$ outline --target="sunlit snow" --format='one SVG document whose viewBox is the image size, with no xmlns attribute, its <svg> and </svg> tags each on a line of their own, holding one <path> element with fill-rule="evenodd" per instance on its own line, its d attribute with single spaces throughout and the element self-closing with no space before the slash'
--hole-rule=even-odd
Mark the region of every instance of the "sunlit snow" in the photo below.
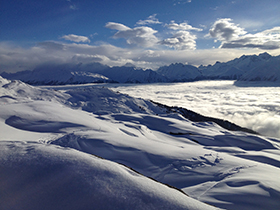
<svg viewBox="0 0 280 210">
<path fill-rule="evenodd" d="M 0 151 L 0 209 L 38 209 L 42 207 L 49 209 L 127 209 L 214 209 L 215 207 L 229 209 L 280 209 L 280 168 L 280 140 L 238 131 L 229 131 L 212 122 L 193 122 L 176 113 L 172 112 L 149 101 L 141 99 L 141 91 L 135 90 L 136 86 L 122 87 L 121 91 L 130 88 L 139 94 L 136 98 L 101 87 L 73 86 L 63 87 L 64 90 L 54 90 L 30 86 L 22 82 L 6 80 L 0 77 Z M 149 94 L 144 98 L 154 95 L 153 90 L 167 92 L 167 85 L 143 86 Z M 221 96 L 221 91 L 227 87 L 234 90 L 232 83 L 220 82 L 220 86 L 212 88 L 208 85 L 209 91 L 217 91 Z M 186 83 L 185 85 L 197 85 L 195 89 L 200 90 L 198 83 Z M 170 91 L 174 90 L 174 84 L 169 84 Z M 194 92 L 186 90 L 194 98 Z M 171 96 L 166 94 L 166 99 L 170 100 Z M 179 98 L 174 93 L 174 99 Z M 173 187 L 180 189 L 183 193 Z"/>
</svg>

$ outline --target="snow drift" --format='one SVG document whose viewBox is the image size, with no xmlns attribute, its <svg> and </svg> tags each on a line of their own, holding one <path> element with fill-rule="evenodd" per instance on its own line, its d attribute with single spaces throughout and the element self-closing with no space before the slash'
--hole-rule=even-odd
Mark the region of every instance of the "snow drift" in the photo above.
<svg viewBox="0 0 280 210">
<path fill-rule="evenodd" d="M 0 160 L 1 164 L 0 177 L 1 182 L 0 189 L 1 193 L 0 202 L 0 209 L 98 209 L 184 209 L 217 209 L 189 197 L 178 190 L 156 182 L 119 164 L 70 149 L 59 147 L 52 145 L 46 145 L 34 142 L 28 142 L 0 141 Z"/>
</svg>

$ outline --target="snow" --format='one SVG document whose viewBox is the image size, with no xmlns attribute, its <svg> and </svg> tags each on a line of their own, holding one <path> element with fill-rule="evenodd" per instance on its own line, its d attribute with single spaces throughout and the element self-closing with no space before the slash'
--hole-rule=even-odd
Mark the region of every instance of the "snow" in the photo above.
<svg viewBox="0 0 280 210">
<path fill-rule="evenodd" d="M 163 66 L 156 70 L 145 69 L 137 68 L 130 64 L 118 67 L 111 67 L 97 63 L 84 64 L 80 63 L 76 64 L 72 63 L 60 64 L 47 64 L 38 66 L 30 72 L 30 70 L 14 73 L 8 73 L 4 72 L 0 75 L 8 79 L 17 79 L 33 85 L 56 85 L 73 84 L 96 83 L 105 83 L 109 82 L 118 83 L 147 83 L 170 82 L 177 82 L 194 81 L 204 79 L 227 79 L 245 81 L 263 81 L 280 82 L 280 56 L 272 56 L 267 53 L 263 53 L 258 55 L 244 55 L 239 58 L 226 62 L 217 62 L 213 65 L 203 66 L 197 67 L 180 63 L 171 64 L 168 66 Z"/>
<path fill-rule="evenodd" d="M 166 66 L 160 67 L 157 71 L 157 73 L 161 74 L 164 76 L 165 76 L 171 80 L 172 82 L 177 81 L 192 81 L 201 77 L 202 76 L 200 71 L 195 67 L 191 65 L 184 65 L 180 63 L 176 63 L 168 66 Z"/>
<path fill-rule="evenodd" d="M 171 106 L 183 107 L 201 114 L 205 116 L 214 117 L 230 121 L 240 126 L 254 130 L 263 135 L 280 138 L 280 87 L 276 83 L 265 81 L 238 81 L 238 85 L 234 80 L 209 80 L 207 81 L 202 81 L 179 83 L 137 84 L 110 84 L 106 85 L 113 90 L 133 96 L 147 99 Z"/>
<path fill-rule="evenodd" d="M 229 209 L 280 209 L 280 191 L 279 170 L 280 140 L 238 131 L 229 131 L 212 122 L 193 122 L 180 115 L 141 98 L 136 98 L 100 87 L 68 87 L 64 90 L 54 90 L 31 86 L 19 81 L 9 81 L 0 77 L 0 168 L 0 209 L 39 209 L 43 207 L 47 209 L 124 209 L 215 209 L 215 207 Z M 178 190 L 184 191 L 187 195 Z"/>
<path fill-rule="evenodd" d="M 121 165 L 83 153 L 70 149 L 59 147 L 52 145 L 47 145 L 34 142 L 2 141 L 0 143 L 1 157 L 0 155 L 1 169 L 0 173 L 1 181 L 1 187 L 0 208 L 5 209 L 107 209 L 209 209 L 215 209 L 215 208 L 195 200 L 187 196 L 180 191 L 154 181 Z"/>
</svg>

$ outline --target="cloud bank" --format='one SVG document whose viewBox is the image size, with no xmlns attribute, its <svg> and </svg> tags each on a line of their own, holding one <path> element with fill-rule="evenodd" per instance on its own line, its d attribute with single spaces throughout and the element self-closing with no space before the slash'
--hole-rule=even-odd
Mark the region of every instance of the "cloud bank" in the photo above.
<svg viewBox="0 0 280 210">
<path fill-rule="evenodd" d="M 137 97 L 148 99 L 172 106 L 184 107 L 204 115 L 227 120 L 237 124 L 238 125 L 252 129 L 264 135 L 280 138 L 280 118 L 279 99 L 280 87 L 238 87 L 234 86 L 232 81 L 197 81 L 199 82 L 185 83 L 175 83 L 166 85 L 162 84 L 159 86 L 155 84 L 139 85 L 134 85 L 127 88 L 127 86 L 120 86 L 115 88 L 115 90 Z"/>
</svg>

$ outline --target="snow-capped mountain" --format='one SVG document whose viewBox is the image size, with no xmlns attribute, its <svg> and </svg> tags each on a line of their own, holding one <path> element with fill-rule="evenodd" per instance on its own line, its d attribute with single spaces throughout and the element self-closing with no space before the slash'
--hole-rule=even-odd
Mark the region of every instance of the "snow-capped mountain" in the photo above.
<svg viewBox="0 0 280 210">
<path fill-rule="evenodd" d="M 264 53 L 259 55 L 244 55 L 239 58 L 226 62 L 217 62 L 213 65 L 196 67 L 191 65 L 186 65 L 181 63 L 177 63 L 161 67 L 156 71 L 137 68 L 131 64 L 119 67 L 110 67 L 99 63 L 81 64 L 57 64 L 37 66 L 33 71 L 25 71 L 14 73 L 2 73 L 1 76 L 8 79 L 17 79 L 30 84 L 43 85 L 68 84 L 96 83 L 105 82 L 130 83 L 147 83 L 170 82 L 178 82 L 193 81 L 203 79 L 227 79 L 253 81 L 268 81 L 279 82 L 280 62 L 280 56 L 272 56 L 267 53 Z"/>
<path fill-rule="evenodd" d="M 231 61 L 225 62 L 226 63 L 217 62 L 212 66 L 210 65 L 206 67 L 203 66 L 199 67 L 201 71 L 204 78 L 217 79 L 254 80 L 258 77 L 260 81 L 278 81 L 278 77 L 280 70 L 280 57 L 278 56 L 273 57 L 267 53 L 263 53 L 258 56 L 256 55 L 252 55 L 246 56 L 244 55 Z"/>
<path fill-rule="evenodd" d="M 55 91 L 31 86 L 19 81 L 10 81 L 0 77 L 0 202 L 0 209 L 37 209 L 42 205 L 49 209 L 88 209 L 89 205 L 97 209 L 215 209 L 215 207 L 230 209 L 279 209 L 280 189 L 279 175 L 280 171 L 280 140 L 273 138 L 268 138 L 239 130 L 235 131 L 224 128 L 212 121 L 194 120 L 202 117 L 184 109 L 173 107 L 167 107 L 139 98 L 135 98 L 100 87 L 72 88 L 68 87 L 64 90 Z M 184 192 L 177 191 L 174 187 Z"/>
<path fill-rule="evenodd" d="M 128 66 L 124 66 L 120 67 L 114 67 L 106 69 L 99 73 L 109 78 L 113 81 L 115 82 L 124 83 L 150 83 L 163 82 L 167 82 L 168 80 L 167 78 L 161 75 L 154 71 L 147 69 L 149 70 L 138 69 L 134 67 Z"/>
<path fill-rule="evenodd" d="M 6 78 L 14 80 L 15 79 L 20 80 L 29 84 L 38 85 L 52 85 L 75 84 L 94 83 L 107 82 L 130 83 L 144 83 L 165 82 L 169 80 L 163 76 L 158 74 L 154 71 L 150 70 L 137 69 L 136 67 L 129 66 L 115 67 L 111 67 L 97 63 L 90 64 L 80 64 L 76 65 L 72 64 L 61 64 L 43 65 L 38 67 L 31 71 L 24 71 L 10 74 L 5 72 L 0 75 Z"/>
<path fill-rule="evenodd" d="M 276 56 L 278 57 L 272 57 L 265 62 L 262 62 L 257 65 L 246 72 L 239 78 L 239 80 L 244 81 L 263 81 L 280 82 L 280 56 Z"/>
<path fill-rule="evenodd" d="M 178 82 L 193 81 L 201 78 L 201 72 L 195 67 L 191 65 L 185 65 L 181 63 L 176 63 L 168 66 L 164 66 L 159 68 L 157 71 L 157 73 L 167 77 L 171 82 Z"/>
<path fill-rule="evenodd" d="M 103 66 L 96 63 L 89 65 L 84 65 L 78 64 L 80 65 L 66 64 L 47 64 L 36 67 L 34 70 L 30 71 L 29 70 L 15 73 L 13 74 L 6 73 L 2 73 L 3 77 L 14 80 L 17 79 L 30 84 L 37 85 L 51 85 L 74 84 L 86 83 L 103 82 L 107 82 L 109 79 L 102 75 L 91 71 L 92 69 L 96 69 L 99 71 L 102 69 L 107 68 L 107 66 Z"/>
</svg>

